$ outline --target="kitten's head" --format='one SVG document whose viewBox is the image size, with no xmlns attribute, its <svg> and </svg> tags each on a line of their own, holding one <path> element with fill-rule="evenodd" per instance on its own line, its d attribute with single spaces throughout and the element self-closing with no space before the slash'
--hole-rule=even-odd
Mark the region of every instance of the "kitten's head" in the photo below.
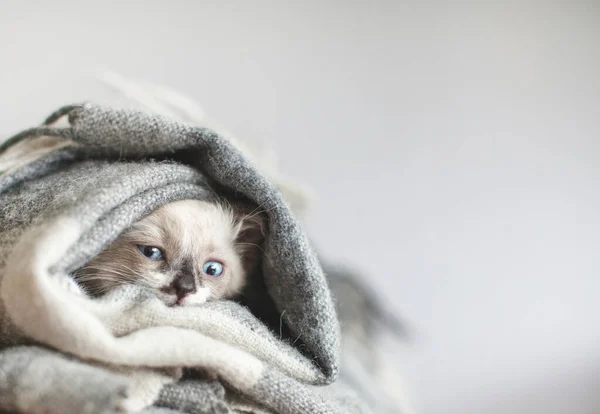
<svg viewBox="0 0 600 414">
<path fill-rule="evenodd" d="M 76 274 L 78 281 L 92 294 L 99 295 L 123 283 L 133 283 L 152 289 L 159 298 L 169 305 L 193 305 L 203 303 L 210 299 L 229 298 L 239 293 L 245 283 L 247 274 L 259 263 L 265 224 L 260 214 L 243 214 L 221 204 L 192 200 L 185 200 L 168 204 L 156 210 L 135 224 L 115 240 L 110 246 Z"/>
</svg>

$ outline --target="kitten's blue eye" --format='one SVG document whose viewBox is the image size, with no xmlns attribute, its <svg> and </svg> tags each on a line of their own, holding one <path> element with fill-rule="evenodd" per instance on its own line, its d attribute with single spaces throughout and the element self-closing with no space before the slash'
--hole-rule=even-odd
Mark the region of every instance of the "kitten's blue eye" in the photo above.
<svg viewBox="0 0 600 414">
<path fill-rule="evenodd" d="M 157 261 L 163 259 L 163 255 L 162 251 L 158 248 L 153 246 L 140 245 L 136 245 L 142 254 L 146 257 L 151 260 Z"/>
<path fill-rule="evenodd" d="M 223 264 L 219 262 L 215 261 L 207 261 L 203 266 L 203 272 L 208 275 L 215 277 L 217 277 L 221 275 L 223 271 Z"/>
</svg>

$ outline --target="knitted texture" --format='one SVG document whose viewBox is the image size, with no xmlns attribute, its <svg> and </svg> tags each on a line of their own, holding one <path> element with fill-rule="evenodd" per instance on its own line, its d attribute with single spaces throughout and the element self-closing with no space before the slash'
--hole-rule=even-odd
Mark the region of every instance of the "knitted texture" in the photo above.
<svg viewBox="0 0 600 414">
<path fill-rule="evenodd" d="M 10 143 L 50 134 L 72 142 L 0 176 L 0 345 L 5 348 L 0 357 L 0 409 L 21 412 L 162 412 L 234 412 L 228 402 L 241 397 L 268 411 L 278 413 L 365 413 L 370 411 L 348 392 L 326 393 L 339 374 L 340 331 L 334 304 L 323 270 L 310 244 L 277 188 L 268 180 L 230 142 L 208 130 L 133 110 L 120 110 L 87 104 L 65 107 L 49 119 L 67 116 L 70 124 L 64 128 L 39 127 L 23 132 Z M 129 285 L 99 299 L 90 299 L 76 289 L 70 274 L 95 256 L 129 226 L 160 205 L 183 199 L 213 200 L 216 191 L 255 202 L 267 214 L 269 231 L 264 247 L 265 256 L 255 298 L 244 306 L 232 301 L 211 302 L 196 308 L 169 308 L 146 291 Z M 188 367 L 208 372 L 213 382 L 194 376 L 182 378 L 179 369 Z"/>
</svg>

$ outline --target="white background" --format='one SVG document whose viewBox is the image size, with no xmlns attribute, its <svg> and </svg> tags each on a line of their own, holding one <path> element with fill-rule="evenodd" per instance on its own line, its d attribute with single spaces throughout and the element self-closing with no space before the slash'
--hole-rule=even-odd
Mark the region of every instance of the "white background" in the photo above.
<svg viewBox="0 0 600 414">
<path fill-rule="evenodd" d="M 499 413 L 598 414 L 600 399 L 600 255 L 600 2 L 505 2 L 297 1 L 100 1 L 0 2 L 0 133 L 7 135 L 37 123 L 60 104 L 108 97 L 107 89 L 95 80 L 96 70 L 107 68 L 130 77 L 172 86 L 200 101 L 208 112 L 239 136 L 270 142 L 279 151 L 283 172 L 312 186 L 320 198 L 307 225 L 318 247 L 331 258 L 361 270 L 413 327 L 414 339 L 398 356 L 422 414 Z"/>
</svg>

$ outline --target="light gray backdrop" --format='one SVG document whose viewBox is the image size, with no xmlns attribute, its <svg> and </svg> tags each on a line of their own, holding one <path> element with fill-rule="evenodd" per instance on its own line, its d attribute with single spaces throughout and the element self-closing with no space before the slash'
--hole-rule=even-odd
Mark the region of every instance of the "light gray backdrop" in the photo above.
<svg viewBox="0 0 600 414">
<path fill-rule="evenodd" d="M 201 101 L 209 113 L 238 135 L 271 142 L 279 151 L 284 172 L 313 186 L 320 198 L 307 227 L 324 253 L 362 271 L 414 328 L 414 343 L 398 351 L 398 366 L 408 379 L 422 414 L 498 413 L 591 414 L 600 413 L 600 255 L 600 11 L 599 2 L 504 2 L 264 1 L 38 1 L 0 2 L 0 131 L 4 136 L 39 122 L 49 111 L 64 103 L 108 96 L 94 78 L 96 70 L 107 68 L 131 77 L 169 85 Z"/>
</svg>

